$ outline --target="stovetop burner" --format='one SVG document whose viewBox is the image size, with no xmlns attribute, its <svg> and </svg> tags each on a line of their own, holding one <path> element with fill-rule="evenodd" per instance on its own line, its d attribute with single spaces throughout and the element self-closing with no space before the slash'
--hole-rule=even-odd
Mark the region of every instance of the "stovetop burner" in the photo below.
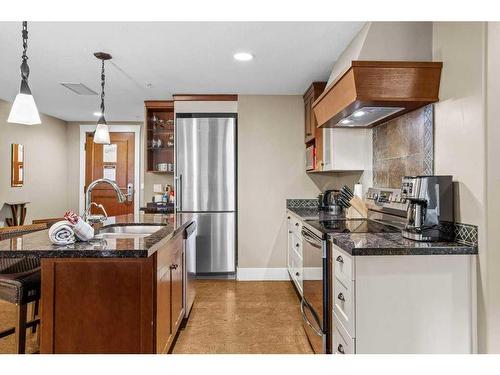
<svg viewBox="0 0 500 375">
<path fill-rule="evenodd" d="M 316 220 L 306 221 L 307 224 L 324 234 L 333 233 L 392 233 L 399 232 L 400 229 L 390 225 L 388 225 L 371 220 L 359 219 L 354 219 L 352 220 L 323 220 L 325 221 Z"/>
</svg>

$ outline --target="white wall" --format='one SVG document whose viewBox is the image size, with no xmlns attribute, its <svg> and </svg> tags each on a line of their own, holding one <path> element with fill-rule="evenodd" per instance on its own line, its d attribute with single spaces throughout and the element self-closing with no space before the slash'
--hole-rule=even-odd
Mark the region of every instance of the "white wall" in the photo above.
<svg viewBox="0 0 500 375">
<path fill-rule="evenodd" d="M 67 162 L 68 150 L 66 140 L 66 122 L 52 117 L 41 114 L 42 124 L 33 126 L 10 124 L 6 122 L 12 103 L 0 100 L 0 227 L 6 218 L 11 216 L 10 209 L 3 203 L 11 201 L 28 201 L 32 202 L 27 206 L 27 215 L 25 224 L 29 224 L 34 219 L 60 217 L 67 211 Z M 11 187 L 11 143 L 23 144 L 25 148 L 25 181 L 23 187 Z"/>
<path fill-rule="evenodd" d="M 320 191 L 304 172 L 305 167 L 303 135 L 304 131 L 304 105 L 302 96 L 239 96 L 238 104 L 238 259 L 239 268 L 286 268 L 286 246 L 287 238 L 285 218 L 285 206 L 287 198 L 315 198 Z"/>
</svg>

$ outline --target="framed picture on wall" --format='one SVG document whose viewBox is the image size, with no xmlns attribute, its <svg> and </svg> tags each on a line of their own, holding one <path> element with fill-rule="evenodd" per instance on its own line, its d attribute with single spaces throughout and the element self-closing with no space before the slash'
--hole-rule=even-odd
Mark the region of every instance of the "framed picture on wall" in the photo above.
<svg viewBox="0 0 500 375">
<path fill-rule="evenodd" d="M 20 144 L 12 144 L 11 147 L 11 187 L 22 187 L 24 182 L 24 146 Z"/>
</svg>

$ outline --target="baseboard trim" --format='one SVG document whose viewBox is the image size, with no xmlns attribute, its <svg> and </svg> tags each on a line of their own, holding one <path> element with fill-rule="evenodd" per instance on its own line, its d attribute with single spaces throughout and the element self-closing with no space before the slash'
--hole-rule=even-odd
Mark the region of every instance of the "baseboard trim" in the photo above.
<svg viewBox="0 0 500 375">
<path fill-rule="evenodd" d="M 290 280 L 287 268 L 237 268 L 237 280 L 240 281 L 285 281 Z"/>
</svg>

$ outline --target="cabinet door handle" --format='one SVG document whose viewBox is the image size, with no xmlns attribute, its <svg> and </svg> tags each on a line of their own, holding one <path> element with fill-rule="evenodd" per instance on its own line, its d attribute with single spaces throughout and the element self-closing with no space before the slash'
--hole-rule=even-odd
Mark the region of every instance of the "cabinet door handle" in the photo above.
<svg viewBox="0 0 500 375">
<path fill-rule="evenodd" d="M 311 133 L 306 133 L 306 136 L 311 136 L 313 134 Z"/>
<path fill-rule="evenodd" d="M 301 275 L 299 274 L 301 273 L 297 272 L 295 274 L 297 277 Z"/>
<path fill-rule="evenodd" d="M 341 344 L 339 344 L 337 348 L 337 351 L 341 354 L 345 354 L 345 352 L 343 348 L 343 345 Z"/>
<path fill-rule="evenodd" d="M 342 293 L 339 293 L 337 297 L 340 301 L 345 302 L 345 299 Z"/>
<path fill-rule="evenodd" d="M 339 255 L 336 259 L 336 261 L 340 263 L 344 263 L 342 256 Z"/>
<path fill-rule="evenodd" d="M 178 264 L 173 264 L 169 266 L 169 269 L 172 270 L 176 270 L 178 268 Z"/>
<path fill-rule="evenodd" d="M 296 224 L 294 225 L 298 227 L 299 225 L 299 223 L 294 223 Z"/>
</svg>

